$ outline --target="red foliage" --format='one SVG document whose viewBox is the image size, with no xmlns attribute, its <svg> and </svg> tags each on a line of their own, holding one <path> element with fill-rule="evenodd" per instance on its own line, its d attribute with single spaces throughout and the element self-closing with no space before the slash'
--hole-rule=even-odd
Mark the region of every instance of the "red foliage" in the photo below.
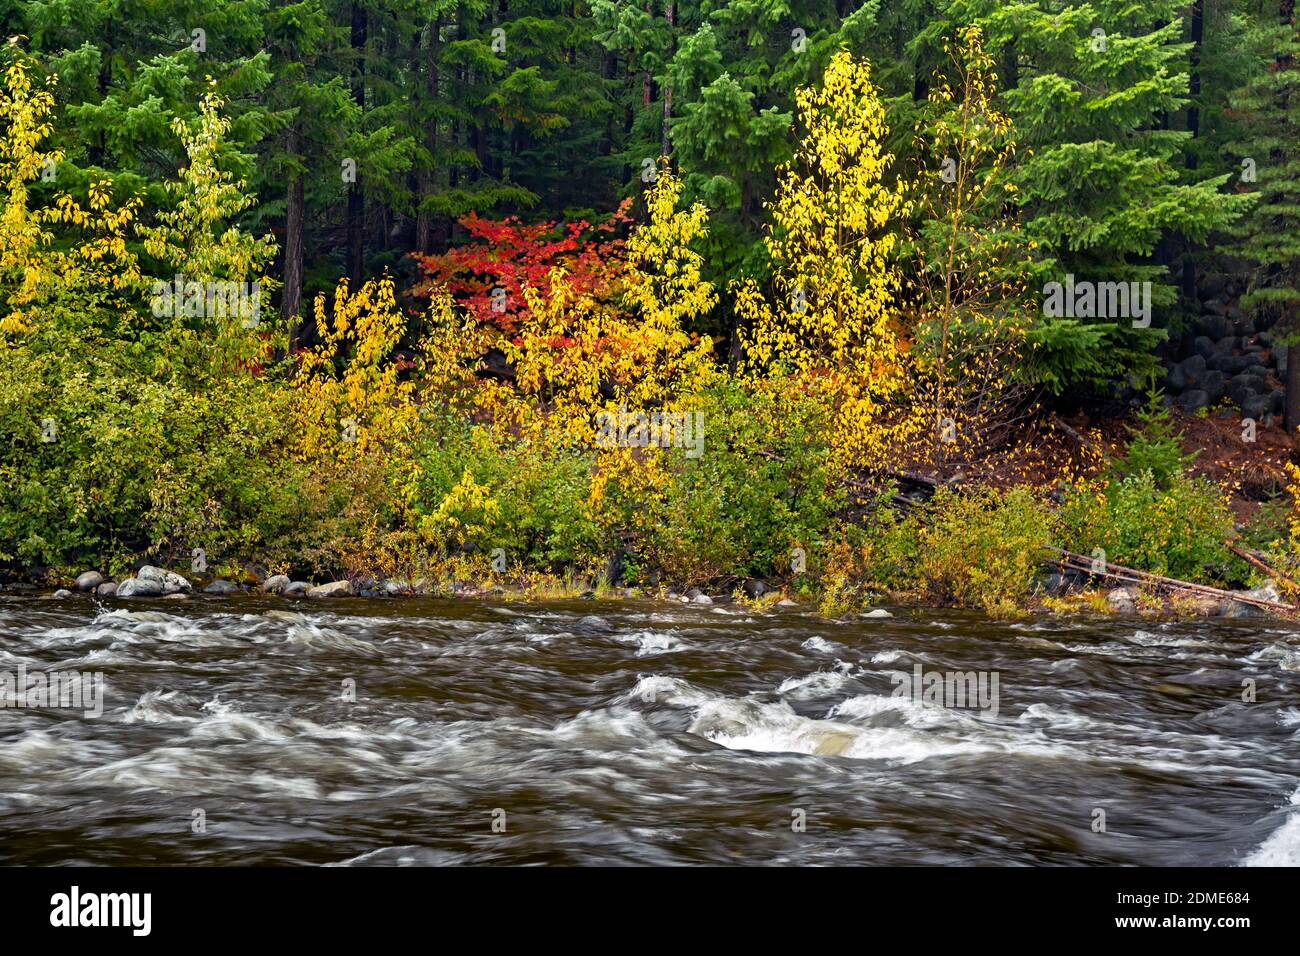
<svg viewBox="0 0 1300 956">
<path fill-rule="evenodd" d="M 586 219 L 562 224 L 556 221 L 527 225 L 515 217 L 492 221 L 471 213 L 458 221 L 469 233 L 472 240 L 441 255 L 412 254 L 424 278 L 410 290 L 416 296 L 427 299 L 435 286 L 445 285 L 459 304 L 469 309 L 480 322 L 494 325 L 508 333 L 517 330 L 527 308 L 522 288 L 525 283 L 545 295 L 550 293 L 549 272 L 556 267 L 563 267 L 574 287 L 601 300 L 612 293 L 626 267 L 624 241 L 616 236 L 620 228 L 630 221 L 628 199 L 609 219 L 593 227 Z"/>
</svg>

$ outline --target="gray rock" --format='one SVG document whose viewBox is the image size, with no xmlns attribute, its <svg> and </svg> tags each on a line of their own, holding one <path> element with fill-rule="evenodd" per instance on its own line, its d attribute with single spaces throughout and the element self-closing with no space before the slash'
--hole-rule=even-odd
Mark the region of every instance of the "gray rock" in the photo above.
<svg viewBox="0 0 1300 956">
<path fill-rule="evenodd" d="M 262 585 L 262 590 L 267 593 L 279 594 L 291 584 L 290 580 L 287 575 L 278 574 L 267 578 Z"/>
<path fill-rule="evenodd" d="M 1133 589 L 1125 587 L 1113 589 L 1107 593 L 1107 601 L 1112 611 L 1119 614 L 1136 614 L 1136 593 Z"/>
<path fill-rule="evenodd" d="M 140 578 L 129 578 L 118 585 L 115 596 L 122 598 L 133 597 L 155 597 L 163 595 L 163 585 L 161 581 L 150 578 Z"/>
<path fill-rule="evenodd" d="M 138 580 L 147 581 L 154 581 L 160 584 L 162 588 L 162 593 L 167 594 L 191 590 L 192 586 L 188 580 L 179 574 L 157 567 L 145 565 L 140 568 L 136 576 Z"/>
<path fill-rule="evenodd" d="M 862 617 L 867 618 L 881 619 L 884 618 L 891 618 L 894 616 L 888 611 L 881 608 L 876 608 L 863 614 Z"/>
<path fill-rule="evenodd" d="M 310 582 L 300 581 L 293 581 L 282 592 L 284 596 L 297 596 L 306 594 L 314 587 Z M 323 597 L 328 595 L 319 595 Z"/>
<path fill-rule="evenodd" d="M 96 596 L 103 598 L 107 598 L 115 596 L 118 589 L 118 584 L 111 582 L 104 582 L 97 587 L 95 591 Z"/>
<path fill-rule="evenodd" d="M 1222 339 L 1228 333 L 1230 324 L 1227 319 L 1220 315 L 1210 315 L 1202 316 L 1197 324 L 1203 334 L 1214 340 Z"/>
<path fill-rule="evenodd" d="M 239 587 L 235 583 L 224 580 L 214 580 L 203 589 L 203 593 L 213 595 L 225 595 L 235 593 L 239 591 Z"/>
<path fill-rule="evenodd" d="M 1204 356 L 1198 355 L 1193 355 L 1182 361 L 1179 366 L 1189 384 L 1194 384 L 1204 375 L 1207 369 L 1207 360 Z"/>
<path fill-rule="evenodd" d="M 62 599 L 69 598 L 73 596 L 72 592 L 66 589 L 58 589 L 52 594 L 52 598 L 57 599 Z"/>
<path fill-rule="evenodd" d="M 757 598 L 762 596 L 767 593 L 769 589 L 765 582 L 760 579 L 749 579 L 744 582 L 743 587 L 743 593 L 750 598 Z"/>
<path fill-rule="evenodd" d="M 1226 385 L 1226 379 L 1222 372 L 1215 370 L 1210 370 L 1205 373 L 1200 383 L 1201 387 L 1207 394 L 1209 404 L 1213 405 L 1223 398 Z"/>
<path fill-rule="evenodd" d="M 1223 616 L 1230 618 L 1249 618 L 1263 616 L 1266 612 L 1262 609 L 1252 605 L 1239 602 L 1231 601 L 1223 611 Z M 1280 595 L 1276 587 L 1272 582 L 1259 588 L 1234 593 L 1259 600 L 1276 602 L 1280 601 Z"/>
<path fill-rule="evenodd" d="M 1188 379 L 1184 364 L 1181 363 L 1170 368 L 1166 377 L 1165 384 L 1166 389 L 1172 392 L 1177 393 L 1182 391 L 1188 386 Z"/>
<path fill-rule="evenodd" d="M 1243 405 L 1250 398 L 1266 390 L 1263 378 L 1253 375 L 1242 374 L 1235 377 L 1228 382 L 1225 391 L 1228 398 L 1236 404 Z"/>
<path fill-rule="evenodd" d="M 782 607 L 796 607 L 797 603 L 794 601 L 787 598 L 777 602 L 777 606 Z"/>
<path fill-rule="evenodd" d="M 307 598 L 325 598 L 351 596 L 353 592 L 353 584 L 347 580 L 341 580 L 310 588 L 306 592 Z"/>
<path fill-rule="evenodd" d="M 1192 346 L 1192 352 L 1204 358 L 1208 358 L 1214 355 L 1215 348 L 1214 342 L 1210 337 L 1203 335 L 1199 335 L 1194 338 Z"/>
<path fill-rule="evenodd" d="M 1227 309 L 1226 303 L 1222 298 L 1215 296 L 1203 302 L 1203 307 L 1206 313 L 1216 316 L 1225 316 Z"/>
<path fill-rule="evenodd" d="M 1184 392 L 1176 398 L 1176 402 L 1179 406 L 1189 411 L 1194 411 L 1199 408 L 1206 406 L 1209 401 L 1208 395 L 1204 390 L 1198 389 L 1193 389 Z"/>
<path fill-rule="evenodd" d="M 1251 358 L 1243 356 L 1223 355 L 1217 355 L 1209 361 L 1210 366 L 1229 376 L 1233 376 L 1243 373 L 1245 369 L 1254 364 Z"/>
<path fill-rule="evenodd" d="M 1215 349 L 1216 353 L 1224 355 L 1230 355 L 1238 347 L 1240 340 L 1235 336 L 1228 335 L 1221 338 L 1215 343 Z"/>
<path fill-rule="evenodd" d="M 100 572 L 92 570 L 81 573 L 76 579 L 75 586 L 77 591 L 92 591 L 105 581 L 104 577 Z"/>
<path fill-rule="evenodd" d="M 1261 330 L 1255 337 L 1257 343 L 1264 347 L 1271 347 L 1273 339 L 1271 331 L 1265 330 Z"/>
<path fill-rule="evenodd" d="M 1243 419 L 1252 419 L 1258 423 L 1269 413 L 1270 399 L 1268 395 L 1252 395 L 1241 403 L 1240 407 Z"/>
</svg>

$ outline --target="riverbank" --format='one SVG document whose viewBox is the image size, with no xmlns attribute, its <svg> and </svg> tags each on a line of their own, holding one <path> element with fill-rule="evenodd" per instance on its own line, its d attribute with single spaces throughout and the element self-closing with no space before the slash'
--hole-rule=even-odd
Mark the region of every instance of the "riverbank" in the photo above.
<svg viewBox="0 0 1300 956">
<path fill-rule="evenodd" d="M 750 578 L 731 589 L 662 586 L 655 588 L 628 587 L 537 574 L 512 578 L 507 575 L 461 580 L 347 578 L 325 581 L 294 580 L 281 573 L 259 578 L 250 571 L 242 581 L 194 575 L 147 565 L 120 581 L 112 581 L 96 570 L 85 571 L 59 588 L 28 582 L 0 583 L 0 595 L 49 600 L 89 599 L 121 606 L 220 597 L 271 597 L 293 602 L 339 602 L 348 599 L 407 599 L 416 597 L 473 600 L 489 599 L 511 604 L 537 604 L 559 600 L 618 601 L 648 599 L 666 603 L 706 606 L 738 605 L 759 612 L 783 608 L 814 610 L 828 619 L 888 618 L 894 610 L 959 610 L 961 605 L 935 605 L 916 593 L 798 592 L 786 584 Z M 1039 576 L 1014 613 L 1000 615 L 1012 618 L 1040 615 L 1137 617 L 1163 619 L 1289 617 L 1262 604 L 1282 604 L 1282 598 L 1274 584 L 1215 595 L 1189 588 L 1103 587 L 1078 572 L 1050 571 Z"/>
</svg>

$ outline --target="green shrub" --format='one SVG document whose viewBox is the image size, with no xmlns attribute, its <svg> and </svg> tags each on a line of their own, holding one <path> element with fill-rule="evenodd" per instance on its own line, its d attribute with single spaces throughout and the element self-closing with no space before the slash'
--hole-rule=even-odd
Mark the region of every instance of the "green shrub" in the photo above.
<svg viewBox="0 0 1300 956">
<path fill-rule="evenodd" d="M 1184 580 L 1221 580 L 1238 577 L 1245 570 L 1224 544 L 1233 534 L 1233 520 L 1225 496 L 1208 480 L 1176 474 L 1162 488 L 1150 471 L 1143 471 L 1113 483 L 1079 486 L 1068 495 L 1061 510 L 1062 544 L 1069 550 L 1090 555 L 1099 547 L 1108 562 Z"/>
<path fill-rule="evenodd" d="M 1051 513 L 1025 489 L 1017 489 L 1003 495 L 988 489 L 966 495 L 942 488 L 925 508 L 918 537 L 917 566 L 920 581 L 931 599 L 981 608 L 994 615 L 1008 614 L 1022 603 L 1043 560 L 1043 549 L 1053 537 Z"/>
<path fill-rule="evenodd" d="M 845 499 L 843 488 L 833 480 L 829 465 L 828 406 L 816 395 L 801 395 L 795 400 L 733 381 L 708 391 L 701 404 L 705 435 L 703 454 L 691 459 L 680 448 L 667 452 L 669 480 L 661 495 L 647 502 L 626 498 L 615 505 L 624 509 L 626 526 L 642 529 L 632 549 L 648 564 L 662 568 L 672 582 L 702 583 L 730 576 L 785 574 L 791 572 L 793 548 L 803 548 L 809 572 L 814 570 Z M 646 520 L 630 521 L 632 509 L 646 509 Z"/>
<path fill-rule="evenodd" d="M 588 450 L 519 441 L 501 436 L 486 427 L 439 415 L 426 418 L 426 446 L 416 458 L 421 472 L 414 498 L 418 515 L 431 516 L 437 513 L 468 472 L 475 484 L 485 489 L 492 504 L 491 514 L 461 515 L 463 522 L 479 529 L 472 543 L 478 550 L 504 549 L 509 565 L 523 564 L 534 568 L 560 564 L 590 565 L 609 552 L 610 544 L 588 512 L 594 454 Z M 435 542 L 444 552 L 454 547 L 456 542 L 445 540 Z"/>
</svg>

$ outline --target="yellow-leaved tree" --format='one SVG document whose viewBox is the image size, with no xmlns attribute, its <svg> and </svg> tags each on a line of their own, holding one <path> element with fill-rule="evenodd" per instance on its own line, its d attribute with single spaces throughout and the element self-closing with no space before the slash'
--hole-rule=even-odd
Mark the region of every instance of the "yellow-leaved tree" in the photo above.
<svg viewBox="0 0 1300 956">
<path fill-rule="evenodd" d="M 789 377 L 792 400 L 804 389 L 819 389 L 831 396 L 835 412 L 833 441 L 838 466 L 868 466 L 913 424 L 909 415 L 887 407 L 904 391 L 907 348 L 895 303 L 901 280 L 892 259 L 898 239 L 895 229 L 908 210 L 907 183 L 885 181 L 894 158 L 882 147 L 888 132 L 884 112 L 866 60 L 840 50 L 826 67 L 821 86 L 800 88 L 796 95 L 802 138 L 794 158 L 778 171 L 778 184 L 765 242 L 773 268 L 771 296 L 750 278 L 734 286 L 747 373 Z"/>
<path fill-rule="evenodd" d="M 270 312 L 269 299 L 277 284 L 267 274 L 278 248 L 270 233 L 257 238 L 238 227 L 237 218 L 257 201 L 245 182 L 220 165 L 231 122 L 222 115 L 223 101 L 211 87 L 200 100 L 198 120 L 193 126 L 182 119 L 173 120 L 172 130 L 181 140 L 187 162 L 177 179 L 164 183 L 174 205 L 159 212 L 156 223 L 138 228 L 146 250 L 167 269 L 167 278 L 154 283 L 152 296 L 155 315 L 169 318 L 171 335 L 217 374 L 224 374 L 233 365 L 247 366 L 264 363 L 272 343 L 262 337 L 274 327 L 262 324 L 262 311 Z M 178 275 L 181 288 L 174 287 Z"/>
<path fill-rule="evenodd" d="M 141 278 L 136 257 L 126 245 L 126 236 L 141 203 L 137 196 L 114 209 L 108 181 L 92 180 L 88 187 L 89 208 L 85 208 L 65 192 L 57 194 L 52 205 L 32 207 L 31 187 L 39 180 L 57 181 L 63 150 L 42 148 L 53 129 L 50 117 L 54 111 L 53 76 L 41 88 L 32 80 L 33 62 L 12 45 L 5 52 L 8 60 L 0 93 L 0 188 L 4 190 L 0 215 L 0 292 L 5 312 L 0 318 L 0 334 L 29 331 L 44 306 L 63 296 L 76 296 L 79 316 L 91 314 L 92 299 L 113 298 L 120 311 L 127 307 L 119 292 L 133 289 Z M 54 246 L 54 225 L 72 226 L 77 230 L 67 248 Z"/>
</svg>

